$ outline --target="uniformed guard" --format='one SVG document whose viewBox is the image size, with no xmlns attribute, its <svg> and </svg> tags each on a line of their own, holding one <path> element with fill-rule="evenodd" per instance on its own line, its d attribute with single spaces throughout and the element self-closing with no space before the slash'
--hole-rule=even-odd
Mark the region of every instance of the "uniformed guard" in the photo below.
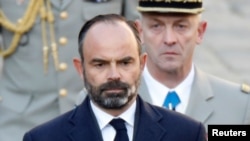
<svg viewBox="0 0 250 141">
<path fill-rule="evenodd" d="M 141 14 L 141 20 L 137 23 L 141 33 L 144 43 L 145 50 L 148 54 L 147 63 L 144 70 L 139 93 L 143 99 L 155 105 L 162 106 L 170 101 L 171 105 L 175 104 L 175 111 L 185 114 L 195 119 L 203 122 L 206 126 L 210 124 L 250 124 L 250 97 L 249 93 L 250 89 L 249 85 L 232 82 L 204 72 L 193 61 L 193 56 L 196 46 L 201 45 L 208 23 L 203 20 L 202 16 L 204 9 L 203 4 L 203 0 L 139 0 L 137 9 Z M 168 99 L 168 92 L 172 92 L 175 91 L 177 96 L 173 96 L 171 100 Z"/>
</svg>

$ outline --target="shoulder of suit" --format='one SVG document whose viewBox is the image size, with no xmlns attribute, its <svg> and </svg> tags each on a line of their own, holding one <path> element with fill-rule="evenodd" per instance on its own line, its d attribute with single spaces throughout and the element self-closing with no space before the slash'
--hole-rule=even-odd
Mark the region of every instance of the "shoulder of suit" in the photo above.
<svg viewBox="0 0 250 141">
<path fill-rule="evenodd" d="M 246 84 L 247 83 L 242 83 L 241 86 L 241 90 L 243 93 L 250 94 L 250 85 Z"/>
</svg>

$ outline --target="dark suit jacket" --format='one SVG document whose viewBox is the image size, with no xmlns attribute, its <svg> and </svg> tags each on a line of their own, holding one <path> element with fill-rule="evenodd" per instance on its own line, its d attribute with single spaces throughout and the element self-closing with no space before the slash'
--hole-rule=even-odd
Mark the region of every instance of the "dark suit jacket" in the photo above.
<svg viewBox="0 0 250 141">
<path fill-rule="evenodd" d="M 179 113 L 167 110 L 159 107 L 153 106 L 145 102 L 138 96 L 137 101 L 136 114 L 134 134 L 133 140 L 136 141 L 206 141 L 205 128 L 201 123 L 194 120 L 186 116 Z M 95 117 L 91 109 L 90 104 L 88 96 L 82 104 L 78 106 L 74 109 L 50 121 L 35 128 L 28 132 L 24 136 L 23 141 L 102 141 L 102 136 Z"/>
</svg>

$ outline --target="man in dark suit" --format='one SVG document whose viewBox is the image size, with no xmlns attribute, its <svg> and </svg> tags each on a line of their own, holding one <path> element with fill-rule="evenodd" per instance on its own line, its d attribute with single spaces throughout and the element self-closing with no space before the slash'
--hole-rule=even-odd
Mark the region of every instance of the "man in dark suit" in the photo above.
<svg viewBox="0 0 250 141">
<path fill-rule="evenodd" d="M 58 117 L 31 130 L 24 135 L 23 141 L 108 141 L 113 140 L 119 132 L 115 130 L 115 125 L 113 125 L 113 119 L 125 121 L 125 135 L 123 139 L 127 137 L 127 141 L 163 141 L 167 140 L 172 141 L 206 141 L 205 127 L 200 123 L 182 114 L 149 104 L 143 101 L 136 92 L 140 82 L 140 77 L 146 61 L 146 54 L 142 52 L 139 34 L 133 22 L 128 22 L 121 16 L 114 14 L 108 15 L 102 15 L 95 17 L 86 23 L 82 28 L 79 34 L 79 51 L 81 59 L 75 58 L 74 64 L 79 74 L 84 80 L 84 84 L 88 94 L 87 98 L 78 106 L 74 109 Z"/>
<path fill-rule="evenodd" d="M 77 51 L 71 48 L 77 46 L 77 38 L 79 30 L 86 21 L 95 16 L 101 14 L 114 13 L 122 15 L 131 20 L 137 19 L 139 15 L 136 9 L 137 1 L 133 0 L 0 0 L 0 58 L 3 57 L 4 65 L 2 69 L 2 77 L 0 77 L 0 141 L 20 141 L 24 133 L 35 126 L 51 119 L 74 108 L 75 100 L 77 95 L 82 88 L 81 80 L 75 72 L 72 61 L 73 57 L 77 56 Z"/>
</svg>

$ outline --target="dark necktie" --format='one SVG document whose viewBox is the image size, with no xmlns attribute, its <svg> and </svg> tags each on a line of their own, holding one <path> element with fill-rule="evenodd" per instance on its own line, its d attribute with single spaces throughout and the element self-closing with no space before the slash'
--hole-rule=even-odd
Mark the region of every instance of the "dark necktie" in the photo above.
<svg viewBox="0 0 250 141">
<path fill-rule="evenodd" d="M 114 119 L 110 122 L 110 126 L 111 125 L 115 128 L 116 132 L 116 135 L 114 141 L 129 141 L 129 139 L 127 133 L 127 129 L 124 122 L 126 122 L 122 119 L 118 118 L 119 119 Z"/>
<path fill-rule="evenodd" d="M 176 92 L 174 91 L 169 92 L 171 91 L 169 91 L 167 95 L 163 104 L 163 107 L 167 108 L 171 110 L 175 110 L 176 106 L 180 103 L 180 100 Z"/>
</svg>

